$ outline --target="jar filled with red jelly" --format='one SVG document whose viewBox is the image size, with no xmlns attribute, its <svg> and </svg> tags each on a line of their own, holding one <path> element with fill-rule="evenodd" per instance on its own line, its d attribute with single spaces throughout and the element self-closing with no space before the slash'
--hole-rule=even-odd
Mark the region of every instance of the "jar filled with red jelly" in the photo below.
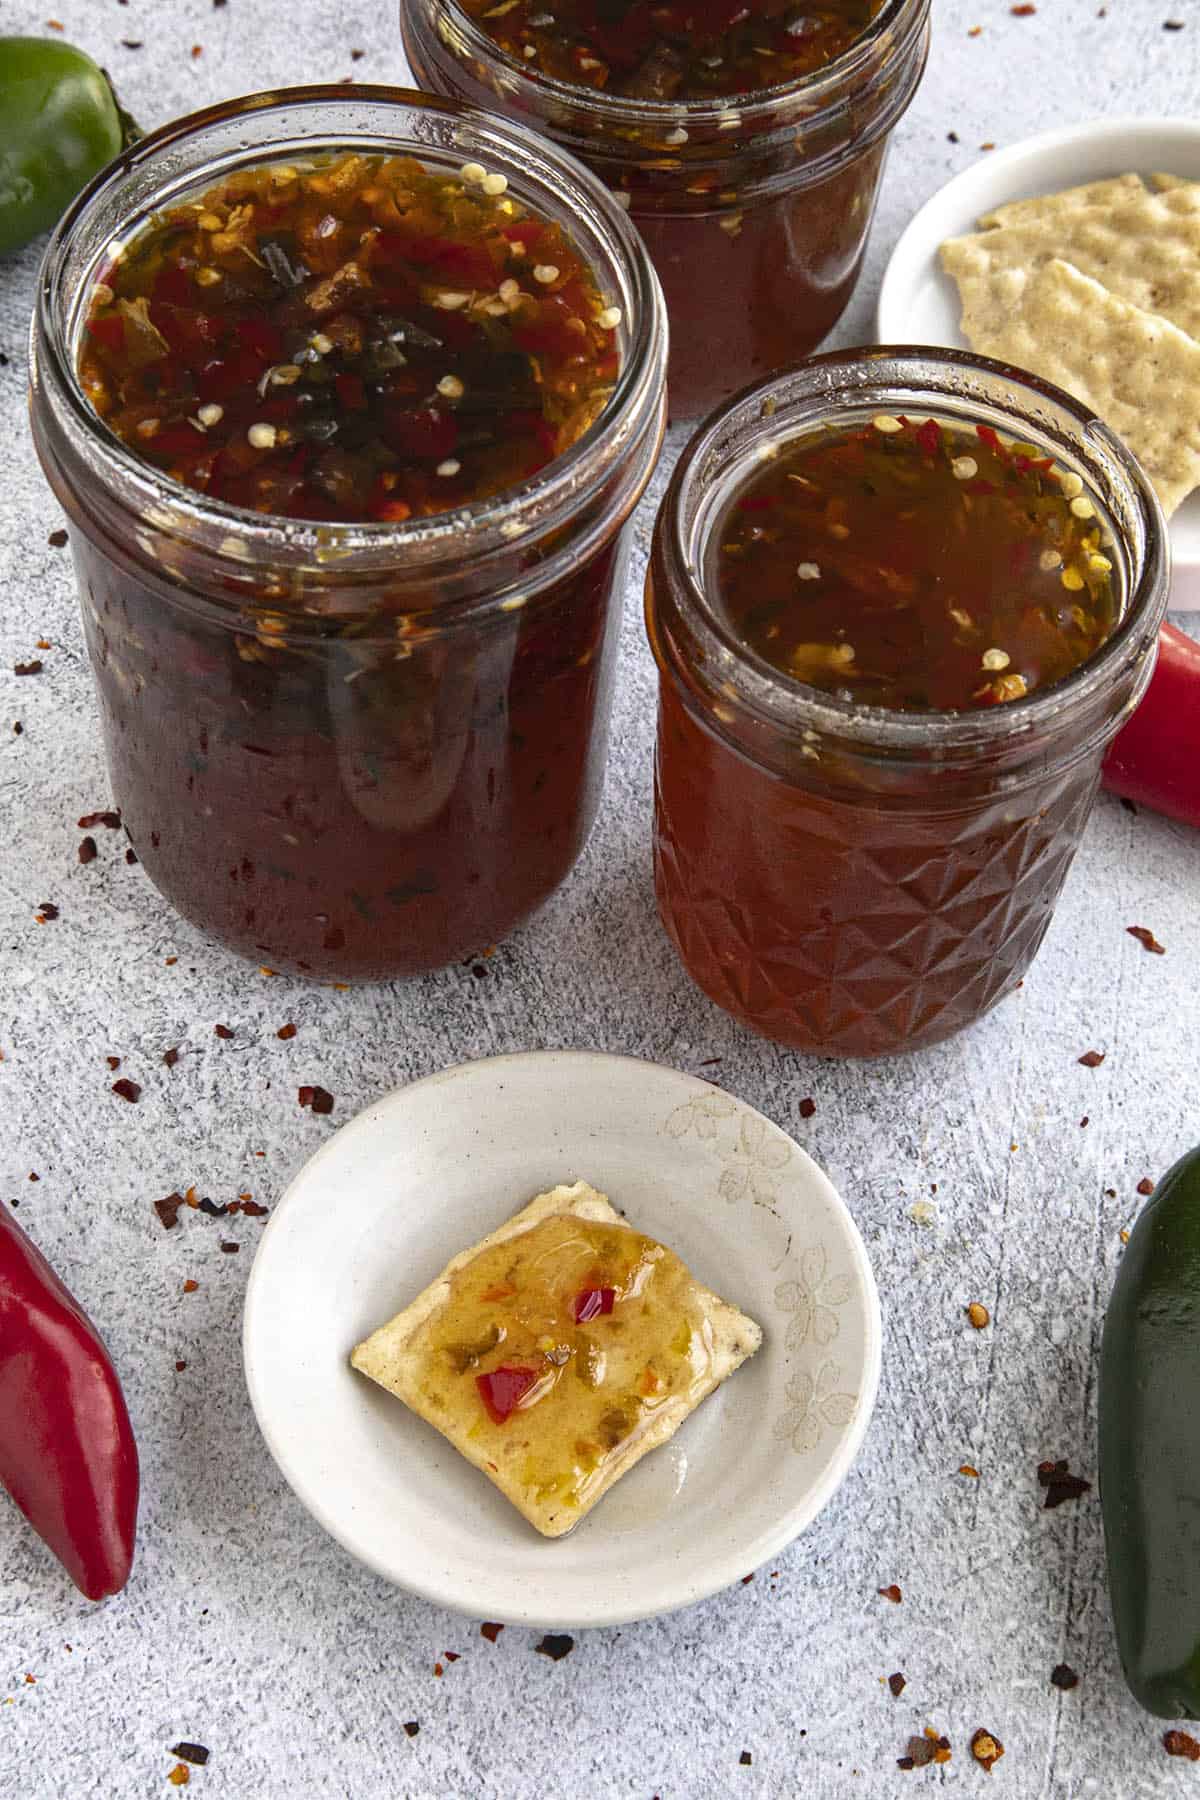
<svg viewBox="0 0 1200 1800">
<path fill-rule="evenodd" d="M 891 132 L 911 101 L 923 72 L 929 40 L 928 0 L 800 0 L 791 8 L 768 0 L 686 0 L 674 7 L 641 0 L 401 0 L 405 52 L 420 84 L 437 92 L 501 108 L 574 152 L 599 175 L 637 224 L 664 288 L 671 328 L 669 381 L 672 416 L 689 417 L 815 349 L 842 315 L 859 273 Z"/>
<path fill-rule="evenodd" d="M 665 315 L 657 282 L 629 221 L 594 177 L 554 146 L 468 108 L 395 89 L 303 89 L 228 103 L 156 131 L 103 173 L 68 213 L 47 251 L 33 333 L 32 412 L 36 449 L 68 519 L 115 803 L 145 873 L 188 921 L 262 965 L 342 981 L 408 976 L 486 950 L 529 916 L 569 873 L 599 806 L 630 516 L 658 456 L 664 420 Z"/>
<path fill-rule="evenodd" d="M 1103 752 L 1149 682 L 1170 573 L 1165 524 L 1148 480 L 1117 438 L 1081 404 L 1031 376 L 956 351 L 877 349 L 823 357 L 742 395 L 700 427 L 679 461 L 659 516 L 647 584 L 647 623 L 661 678 L 655 792 L 655 882 L 661 917 L 687 971 L 708 996 L 756 1032 L 819 1055 L 869 1057 L 929 1046 L 972 1022 L 1016 987 L 1038 949 L 1096 796 Z"/>
</svg>

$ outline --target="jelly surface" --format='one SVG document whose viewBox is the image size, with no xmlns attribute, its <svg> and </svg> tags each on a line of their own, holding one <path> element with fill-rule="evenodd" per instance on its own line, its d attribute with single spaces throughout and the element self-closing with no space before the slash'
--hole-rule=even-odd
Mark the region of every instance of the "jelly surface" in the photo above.
<svg viewBox="0 0 1200 1800">
<path fill-rule="evenodd" d="M 109 255 L 94 286 L 79 359 L 82 386 L 108 426 L 145 461 L 212 498 L 262 513 L 327 521 L 404 520 L 454 508 L 519 485 L 577 440 L 602 410 L 617 377 L 619 308 L 609 304 L 561 225 L 534 213 L 508 191 L 507 177 L 468 163 L 458 172 L 426 167 L 414 157 L 348 153 L 309 163 L 270 164 L 242 171 L 160 214 Z"/>
<path fill-rule="evenodd" d="M 711 577 L 719 607 L 740 639 L 762 660 L 796 680 L 862 703 L 901 710 L 970 709 L 1012 701 L 1060 679 L 1088 659 L 1112 631 L 1117 609 L 1105 528 L 1079 477 L 1024 444 L 1003 442 L 994 430 L 881 414 L 858 427 L 799 438 L 780 445 L 732 500 L 716 528 Z"/>
<path fill-rule="evenodd" d="M 421 1397 L 440 1427 L 495 1453 L 533 1501 L 580 1509 L 650 1428 L 668 1400 L 695 1404 L 712 1383 L 712 1334 L 699 1289 L 686 1267 L 670 1249 L 625 1227 L 579 1219 L 560 1214 L 478 1254 L 453 1277 L 449 1299 L 413 1334 L 409 1348 L 422 1360 Z"/>
<path fill-rule="evenodd" d="M 683 0 L 677 5 L 655 0 L 462 0 L 466 12 L 505 52 L 531 70 L 562 81 L 636 99 L 658 101 L 694 100 L 746 93 L 799 80 L 834 61 L 861 35 L 879 10 L 883 0 L 803 0 L 798 4 L 777 0 Z"/>
</svg>

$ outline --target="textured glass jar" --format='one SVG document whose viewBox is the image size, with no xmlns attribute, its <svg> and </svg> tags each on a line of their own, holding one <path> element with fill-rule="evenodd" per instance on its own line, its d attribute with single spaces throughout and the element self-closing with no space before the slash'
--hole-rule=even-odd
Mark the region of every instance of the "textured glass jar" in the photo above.
<svg viewBox="0 0 1200 1800">
<path fill-rule="evenodd" d="M 187 919 L 260 963 L 343 980 L 404 976 L 482 951 L 527 917 L 568 873 L 592 825 L 600 795 L 630 516 L 658 455 L 664 412 L 665 320 L 658 284 L 628 221 L 586 169 L 513 125 L 400 89 L 316 89 L 253 97 L 199 113 L 147 137 L 95 181 L 64 219 L 47 250 L 33 330 L 32 411 L 35 442 L 49 480 L 67 513 L 116 804 L 147 874 Z M 458 510 L 401 524 L 327 525 L 273 518 L 208 500 L 137 459 L 97 418 L 76 381 L 75 352 L 96 259 L 150 212 L 239 168 L 345 149 L 412 151 L 432 166 L 476 160 L 506 174 L 516 197 L 564 224 L 623 316 L 619 382 L 599 419 L 572 448 L 518 488 Z"/>
<path fill-rule="evenodd" d="M 857 281 L 890 135 L 916 91 L 927 56 L 929 0 L 887 0 L 871 26 L 841 58 L 805 80 L 721 102 L 635 100 L 546 78 L 509 57 L 453 0 L 401 0 L 405 50 L 418 82 L 436 92 L 503 109 L 581 157 L 631 211 L 663 285 L 671 327 L 670 402 L 673 417 L 696 417 L 733 392 L 816 348 L 840 317 Z"/>
<path fill-rule="evenodd" d="M 1014 988 L 1037 951 L 1095 798 L 1103 751 L 1149 682 L 1170 573 L 1164 520 L 1144 474 L 1105 426 L 1062 392 L 1000 365 L 951 351 L 883 348 L 822 357 L 742 395 L 700 427 L 678 464 L 658 518 L 647 588 L 647 626 L 661 675 L 656 767 L 655 876 L 660 914 L 687 970 L 709 996 L 747 1025 L 777 1040 L 823 1055 L 874 1056 L 931 1044 L 970 1023 Z M 1110 526 L 1121 616 L 1109 640 L 1071 676 L 1026 698 L 977 712 L 906 713 L 860 706 L 781 675 L 740 644 L 705 591 L 707 534 L 765 446 L 824 424 L 850 427 L 880 412 L 986 424 L 1031 444 L 1083 478 Z"/>
</svg>

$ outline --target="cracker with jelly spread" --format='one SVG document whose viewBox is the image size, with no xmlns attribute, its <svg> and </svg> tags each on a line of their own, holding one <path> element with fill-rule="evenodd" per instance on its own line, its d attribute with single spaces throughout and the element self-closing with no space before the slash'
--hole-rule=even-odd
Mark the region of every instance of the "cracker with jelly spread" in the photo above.
<svg viewBox="0 0 1200 1800">
<path fill-rule="evenodd" d="M 408 1306 L 354 1349 L 351 1363 L 436 1428 L 468 1461 L 481 1470 L 545 1537 L 564 1535 L 645 1454 L 668 1440 L 699 1403 L 756 1351 L 763 1337 L 757 1324 L 695 1279 L 672 1251 L 628 1225 L 603 1195 L 579 1181 L 539 1196 L 479 1243 L 459 1254 Z"/>
</svg>

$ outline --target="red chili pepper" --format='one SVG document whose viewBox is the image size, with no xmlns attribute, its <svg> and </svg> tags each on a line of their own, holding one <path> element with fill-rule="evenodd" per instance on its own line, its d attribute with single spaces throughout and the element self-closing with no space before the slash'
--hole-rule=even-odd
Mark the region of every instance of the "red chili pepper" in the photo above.
<svg viewBox="0 0 1200 1800">
<path fill-rule="evenodd" d="M 577 1323 L 585 1323 L 598 1316 L 612 1314 L 615 1298 L 615 1289 L 609 1287 L 584 1289 L 576 1297 L 574 1303 L 574 1318 Z"/>
<path fill-rule="evenodd" d="M 85 1595 L 96 1600 L 118 1592 L 127 1582 L 134 1550 L 139 1484 L 137 1449 L 120 1385 L 98 1333 L 38 1250 L 6 1211 L 0 1214 L 0 1482 Z"/>
<path fill-rule="evenodd" d="M 1159 637 L 1157 663 L 1149 685 L 1138 707 L 1110 746 L 1103 766 L 1103 783 L 1109 790 L 1192 826 L 1200 826 L 1200 644 L 1169 624 L 1163 624 Z"/>
<path fill-rule="evenodd" d="M 476 1377 L 476 1386 L 493 1421 L 498 1424 L 504 1423 L 540 1378 L 540 1370 L 506 1365 Z"/>
<path fill-rule="evenodd" d="M 976 426 L 976 433 L 981 442 L 989 449 L 1002 461 L 1008 461 L 1008 454 L 993 427 L 980 424 Z"/>
</svg>

